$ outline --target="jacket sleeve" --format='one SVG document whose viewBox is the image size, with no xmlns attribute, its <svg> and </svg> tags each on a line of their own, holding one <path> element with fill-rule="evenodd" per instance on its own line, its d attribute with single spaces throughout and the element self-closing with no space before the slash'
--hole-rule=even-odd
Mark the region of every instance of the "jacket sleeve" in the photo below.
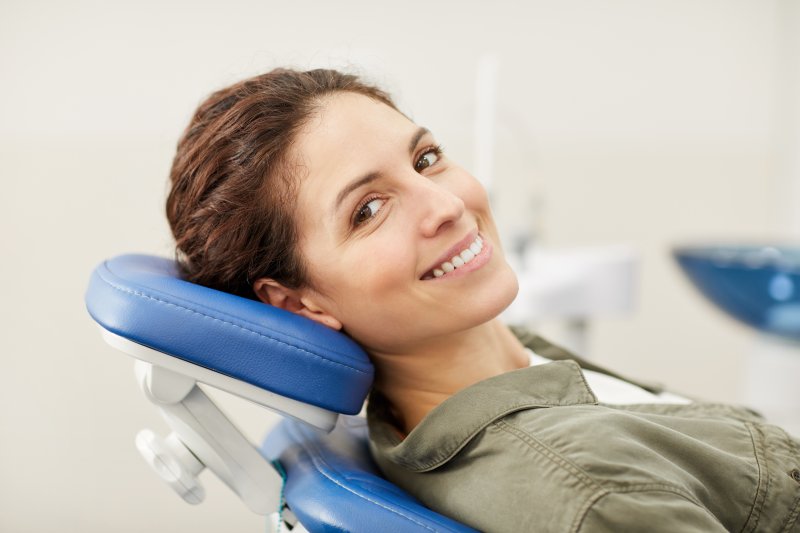
<svg viewBox="0 0 800 533">
<path fill-rule="evenodd" d="M 708 510 L 676 493 L 666 490 L 648 490 L 633 492 L 612 492 L 598 499 L 580 518 L 574 530 L 581 533 L 612 532 L 628 532 L 673 533 L 679 531 L 683 533 L 711 533 L 729 531 Z"/>
</svg>

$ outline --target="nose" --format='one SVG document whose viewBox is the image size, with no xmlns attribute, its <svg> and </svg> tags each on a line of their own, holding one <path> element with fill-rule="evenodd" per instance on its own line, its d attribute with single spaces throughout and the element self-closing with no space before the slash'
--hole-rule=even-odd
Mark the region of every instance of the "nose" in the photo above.
<svg viewBox="0 0 800 533">
<path fill-rule="evenodd" d="M 419 227 L 424 237 L 433 237 L 451 226 L 463 216 L 465 209 L 465 204 L 459 196 L 444 186 L 430 179 L 422 177 L 416 189 L 414 201 L 419 207 Z"/>
</svg>

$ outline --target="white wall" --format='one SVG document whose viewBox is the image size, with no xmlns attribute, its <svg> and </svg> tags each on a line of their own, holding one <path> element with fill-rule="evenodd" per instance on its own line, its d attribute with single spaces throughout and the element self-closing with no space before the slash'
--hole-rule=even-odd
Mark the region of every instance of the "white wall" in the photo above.
<svg viewBox="0 0 800 533">
<path fill-rule="evenodd" d="M 800 235 L 789 228 L 800 205 L 788 192 L 797 181 L 784 145 L 797 124 L 784 118 L 797 110 L 797 49 L 789 31 L 798 14 L 791 0 L 574 0 L 515 2 L 400 2 L 379 9 L 376 2 L 233 1 L 227 2 L 4 2 L 0 7 L 0 240 L 5 291 L 0 342 L 4 378 L 0 393 L 0 531 L 262 531 L 265 525 L 208 476 L 209 501 L 195 508 L 182 503 L 155 480 L 135 453 L 132 437 L 140 427 L 164 427 L 134 385 L 131 360 L 104 347 L 83 307 L 82 297 L 91 268 L 103 258 L 127 251 L 169 254 L 171 243 L 163 212 L 166 178 L 175 142 L 195 106 L 210 90 L 277 65 L 357 64 L 396 94 L 402 107 L 435 131 L 453 158 L 472 164 L 473 75 L 478 54 L 489 50 L 500 58 L 500 113 L 495 175 L 500 201 L 498 215 L 506 222 L 518 207 L 509 198 L 531 194 L 543 200 L 540 242 L 554 246 L 629 242 L 643 257 L 639 307 L 633 317 L 596 320 L 589 345 L 597 360 L 635 376 L 662 381 L 685 393 L 723 401 L 737 401 L 744 355 L 750 350 L 754 335 L 714 311 L 685 282 L 668 255 L 672 244 L 694 241 L 782 240 Z M 255 439 L 273 419 L 249 405 L 222 398 Z"/>
</svg>

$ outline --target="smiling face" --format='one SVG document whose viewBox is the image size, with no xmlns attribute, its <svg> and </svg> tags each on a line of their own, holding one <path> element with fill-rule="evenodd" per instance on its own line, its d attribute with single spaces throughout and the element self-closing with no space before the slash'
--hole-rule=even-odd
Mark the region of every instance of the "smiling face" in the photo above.
<svg viewBox="0 0 800 533">
<path fill-rule="evenodd" d="M 343 92 L 325 98 L 318 114 L 312 118 L 298 136 L 292 154 L 300 167 L 297 206 L 300 252 L 308 272 L 309 286 L 300 290 L 305 303 L 330 316 L 369 351 L 399 354 L 427 341 L 471 328 L 495 318 L 515 298 L 518 288 L 516 277 L 504 259 L 485 191 L 475 178 L 442 154 L 433 135 L 387 105 L 358 94 Z"/>
</svg>

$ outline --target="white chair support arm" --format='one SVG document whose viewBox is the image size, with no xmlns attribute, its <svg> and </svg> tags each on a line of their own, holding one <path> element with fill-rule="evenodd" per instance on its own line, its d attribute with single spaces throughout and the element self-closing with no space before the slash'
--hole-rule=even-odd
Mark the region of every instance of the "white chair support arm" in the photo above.
<svg viewBox="0 0 800 533">
<path fill-rule="evenodd" d="M 200 503 L 204 495 L 196 477 L 204 467 L 209 468 L 232 489 L 253 512 L 264 516 L 279 510 L 283 479 L 266 458 L 262 456 L 198 386 L 192 378 L 140 360 L 136 362 L 136 372 L 140 386 L 146 395 L 158 408 L 173 432 L 164 442 L 154 438 L 153 433 L 146 429 L 137 436 L 137 445 L 145 458 L 159 475 L 189 503 Z"/>
</svg>

